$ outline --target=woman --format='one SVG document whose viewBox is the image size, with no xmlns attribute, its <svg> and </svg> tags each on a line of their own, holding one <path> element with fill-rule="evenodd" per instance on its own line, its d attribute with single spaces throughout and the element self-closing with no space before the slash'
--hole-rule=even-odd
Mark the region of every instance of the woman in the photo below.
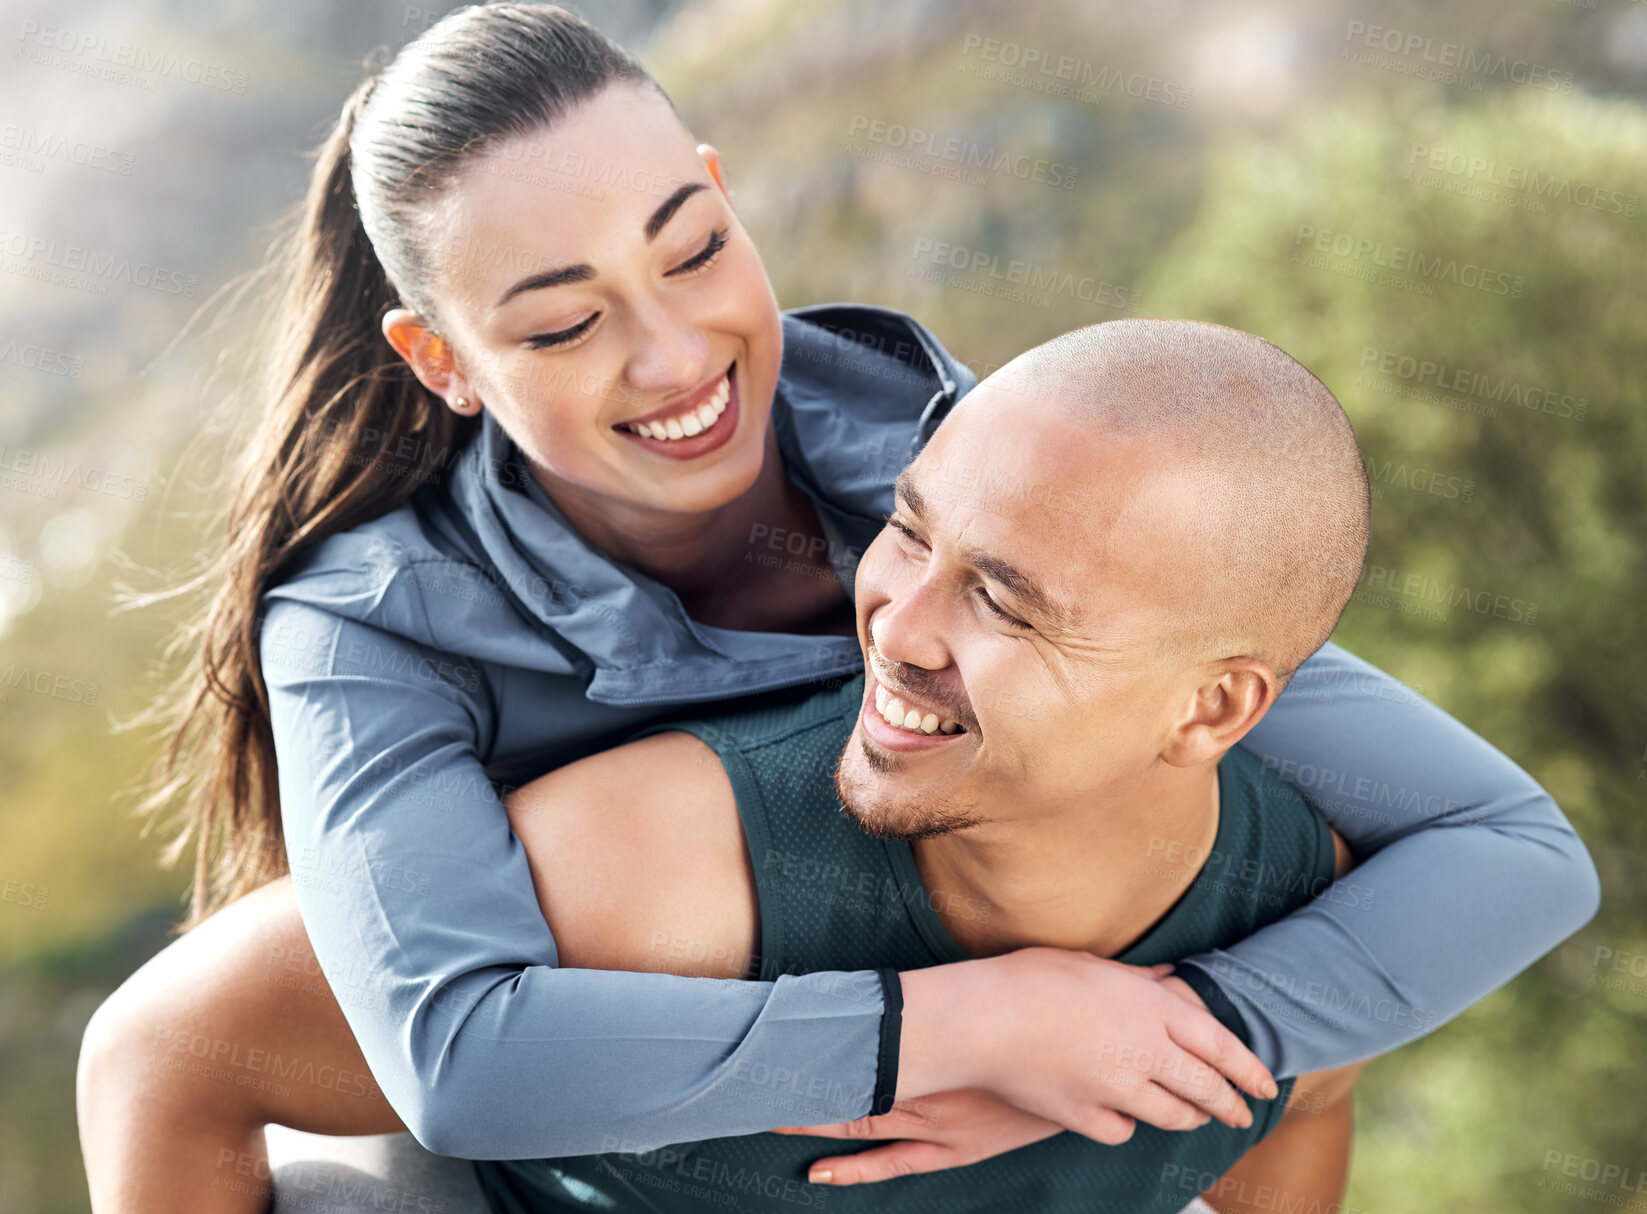
<svg viewBox="0 0 1647 1214">
<path fill-rule="evenodd" d="M 686 707 L 793 692 L 858 670 L 849 593 L 853 561 L 883 522 L 893 476 L 972 381 L 927 332 L 895 312 L 838 306 L 784 317 L 726 194 L 717 155 L 695 147 L 663 94 L 628 54 L 558 8 L 499 4 L 450 14 L 353 93 L 317 164 L 276 329 L 272 388 L 233 508 L 216 599 L 199 629 L 200 665 L 167 757 L 200 762 L 192 806 L 198 870 L 191 930 L 126 982 L 88 1027 L 79 1083 L 83 1147 L 97 1210 L 259 1209 L 264 1195 L 236 1180 L 258 1171 L 267 1122 L 334 1135 L 408 1130 L 433 1151 L 470 1157 L 538 1157 L 841 1121 L 929 1091 L 936 1056 L 983 1024 L 999 1045 L 967 1063 L 971 1085 L 1100 1141 L 1120 1140 L 1136 1117 L 1167 1128 L 1243 1115 L 1231 1088 L 1102 1085 L 1099 1043 L 1151 1051 L 1185 1076 L 1204 1058 L 1255 1096 L 1271 1077 L 1218 1020 L 1192 1005 L 1191 985 L 1281 1074 L 1326 1070 L 1410 1040 L 1504 981 L 1594 913 L 1594 868 L 1557 808 L 1522 771 L 1464 728 L 1339 649 L 1314 657 L 1248 744 L 1323 807 L 1364 861 L 1352 897 L 1326 897 L 1225 954 L 1188 960 L 1175 980 L 1121 966 L 989 959 L 1000 981 L 900 1015 L 896 973 L 760 983 L 562 969 L 497 793 Z M 804 1060 L 821 1093 L 778 1108 L 751 1098 L 734 1073 Z M 958 1163 L 1015 1145 L 956 1118 Z M 1496 928 L 1492 940 L 1446 933 L 1462 900 Z"/>
</svg>

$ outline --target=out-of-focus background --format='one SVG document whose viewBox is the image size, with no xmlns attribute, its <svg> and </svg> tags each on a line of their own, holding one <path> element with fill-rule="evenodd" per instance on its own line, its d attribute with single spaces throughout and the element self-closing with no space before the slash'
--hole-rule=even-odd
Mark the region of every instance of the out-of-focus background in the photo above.
<svg viewBox="0 0 1647 1214">
<path fill-rule="evenodd" d="M 748 0 L 590 0 L 581 11 L 641 53 L 699 135 L 723 149 L 736 199 L 785 306 L 845 298 L 910 310 L 980 373 L 1071 326 L 1127 314 L 1204 318 L 1260 333 L 1300 358 L 1339 395 L 1361 435 L 1375 496 L 1372 553 L 1336 639 L 1430 697 L 1509 753 L 1554 794 L 1588 842 L 1606 887 L 1600 917 L 1526 974 L 1431 1036 L 1372 1066 L 1361 1083 L 1351 1207 L 1379 1214 L 1647 1209 L 1647 562 L 1647 3 L 1622 0 Z M 113 729 L 159 691 L 167 611 L 109 615 L 117 583 L 152 589 L 186 573 L 212 545 L 213 459 L 178 460 L 236 382 L 245 318 L 219 323 L 217 294 L 259 262 L 278 214 L 303 193 L 308 160 L 371 50 L 408 42 L 452 6 L 365 0 L 10 0 L 1 6 L 0 147 L 0 1212 L 84 1210 L 72 1080 L 81 1031 L 98 1001 L 165 941 L 187 874 L 156 865 L 159 843 L 129 812 L 157 736 Z"/>
</svg>

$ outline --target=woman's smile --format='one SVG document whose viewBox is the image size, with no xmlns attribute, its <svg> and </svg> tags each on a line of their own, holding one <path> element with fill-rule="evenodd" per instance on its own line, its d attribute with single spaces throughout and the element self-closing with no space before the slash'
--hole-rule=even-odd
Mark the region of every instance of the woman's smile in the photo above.
<svg viewBox="0 0 1647 1214">
<path fill-rule="evenodd" d="M 683 460 L 694 459 L 724 446 L 735 433 L 740 415 L 735 362 L 717 380 L 705 385 L 680 401 L 664 406 L 641 418 L 613 426 L 614 430 L 645 449 L 668 458 Z"/>
</svg>

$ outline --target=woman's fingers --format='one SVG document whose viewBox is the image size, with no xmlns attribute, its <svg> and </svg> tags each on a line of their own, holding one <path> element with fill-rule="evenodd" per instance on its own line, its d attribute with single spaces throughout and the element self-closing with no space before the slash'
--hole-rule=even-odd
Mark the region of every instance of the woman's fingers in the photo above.
<svg viewBox="0 0 1647 1214">
<path fill-rule="evenodd" d="M 958 1166 L 963 1162 L 954 1149 L 944 1144 L 915 1140 L 900 1140 L 856 1154 L 827 1157 L 814 1162 L 809 1169 L 808 1181 L 817 1184 L 846 1185 L 877 1182 L 898 1177 L 931 1172 Z"/>
<path fill-rule="evenodd" d="M 1029 1113 L 982 1089 L 957 1089 L 895 1104 L 889 1114 L 816 1127 L 785 1127 L 777 1132 L 863 1140 L 893 1140 L 858 1154 L 821 1159 L 812 1165 L 810 1177 L 815 1183 L 856 1184 L 970 1164 L 1055 1135 L 1064 1127 Z M 1095 1110 L 1091 1128 L 1118 1141 L 1130 1133 L 1131 1121 L 1104 1110 Z"/>
<path fill-rule="evenodd" d="M 1245 1045 L 1204 1008 L 1182 1001 L 1174 1006 L 1167 1019 L 1167 1031 L 1172 1041 L 1252 1096 L 1263 1099 L 1273 1098 L 1279 1090 L 1269 1071 Z M 1203 1105 L 1210 1112 L 1217 1112 L 1213 1108 Z"/>
<path fill-rule="evenodd" d="M 1151 1082 L 1149 1077 L 1141 1074 L 1136 1089 L 1126 1102 L 1126 1117 L 1168 1131 L 1183 1131 L 1195 1129 L 1211 1120 L 1211 1115 L 1195 1102 L 1182 1097 L 1158 1082 Z"/>
</svg>

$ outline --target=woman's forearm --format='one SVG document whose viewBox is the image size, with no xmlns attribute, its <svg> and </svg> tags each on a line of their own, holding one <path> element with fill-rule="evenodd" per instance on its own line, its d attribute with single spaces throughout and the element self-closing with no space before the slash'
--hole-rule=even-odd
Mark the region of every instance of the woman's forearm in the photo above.
<svg viewBox="0 0 1647 1214">
<path fill-rule="evenodd" d="M 1364 862 L 1308 906 L 1226 950 L 1190 959 L 1233 1002 L 1246 1022 L 1256 1054 L 1280 1076 L 1327 1069 L 1387 1051 L 1436 1027 L 1514 976 L 1589 920 L 1600 902 L 1596 870 L 1577 835 L 1548 794 L 1511 760 L 1470 730 L 1371 665 L 1330 644 L 1301 667 L 1290 687 L 1243 742 L 1268 768 L 1319 807 Z"/>
</svg>

